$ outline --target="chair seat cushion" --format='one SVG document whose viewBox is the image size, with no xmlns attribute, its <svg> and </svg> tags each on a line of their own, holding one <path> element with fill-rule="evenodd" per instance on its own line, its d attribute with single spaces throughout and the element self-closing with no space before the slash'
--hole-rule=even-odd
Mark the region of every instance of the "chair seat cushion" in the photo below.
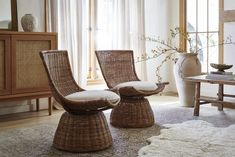
<svg viewBox="0 0 235 157">
<path fill-rule="evenodd" d="M 120 99 L 119 95 L 118 95 L 115 93 L 110 91 L 100 90 L 86 90 L 88 91 L 84 91 L 73 93 L 69 95 L 65 96 L 65 98 L 71 101 L 80 102 L 89 101 L 104 100 L 104 101 L 106 100 L 111 103 L 113 104 L 117 104 L 118 103 Z"/>
<path fill-rule="evenodd" d="M 157 89 L 158 87 L 155 83 L 151 82 L 143 81 L 131 81 L 127 82 L 121 83 L 114 87 L 114 89 L 118 89 L 128 87 L 132 87 L 136 89 L 138 91 L 153 91 Z"/>
</svg>

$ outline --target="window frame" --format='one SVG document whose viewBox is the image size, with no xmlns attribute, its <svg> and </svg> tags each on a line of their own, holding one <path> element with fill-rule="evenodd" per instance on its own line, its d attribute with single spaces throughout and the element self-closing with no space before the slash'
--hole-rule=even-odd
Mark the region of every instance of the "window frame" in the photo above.
<svg viewBox="0 0 235 157">
<path fill-rule="evenodd" d="M 179 3 L 179 26 L 181 30 L 185 33 L 187 33 L 187 0 L 180 0 Z M 218 42 L 221 43 L 223 42 L 224 38 L 223 23 L 221 19 L 221 14 L 224 9 L 224 0 L 219 0 L 219 18 L 218 31 L 208 31 L 208 28 L 207 31 L 203 33 L 208 33 L 207 34 L 207 37 L 209 33 L 214 32 L 218 33 Z M 183 51 L 187 51 L 187 42 L 185 38 L 181 35 L 180 34 L 179 41 L 179 46 Z M 218 50 L 218 63 L 223 63 L 224 57 L 223 49 L 223 45 L 219 45 Z M 209 51 L 207 51 L 207 73 L 209 68 L 208 64 L 209 56 L 208 58 Z M 196 38 L 198 37 L 198 33 L 202 33 L 202 32 L 197 31 L 195 32 L 191 32 L 189 33 L 194 33 L 196 34 Z M 208 48 L 208 43 L 207 41 L 207 50 Z M 197 5 L 196 7 L 198 7 Z M 207 20 L 208 22 L 208 19 Z"/>
<path fill-rule="evenodd" d="M 103 79 L 99 77 L 98 76 L 97 70 L 99 69 L 100 70 L 95 54 L 95 36 L 96 22 L 97 18 L 96 15 L 96 11 L 97 1 L 95 0 L 89 0 L 88 17 L 89 20 L 88 25 L 88 60 L 87 58 L 88 64 L 87 83 L 88 85 L 95 84 L 103 84 L 105 83 Z"/>
</svg>

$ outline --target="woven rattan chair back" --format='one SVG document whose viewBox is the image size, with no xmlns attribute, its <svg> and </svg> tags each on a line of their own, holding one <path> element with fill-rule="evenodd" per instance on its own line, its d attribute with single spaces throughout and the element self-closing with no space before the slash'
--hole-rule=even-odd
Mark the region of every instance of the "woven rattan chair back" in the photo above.
<svg viewBox="0 0 235 157">
<path fill-rule="evenodd" d="M 60 102 L 60 98 L 70 94 L 78 91 L 83 90 L 83 89 L 78 86 L 73 77 L 69 61 L 67 51 L 63 50 L 50 50 L 46 51 L 42 51 L 40 54 L 41 57 L 47 73 L 49 79 L 49 83 L 54 96 L 57 101 Z"/>
<path fill-rule="evenodd" d="M 102 51 L 97 51 L 95 52 L 104 78 L 109 88 L 112 88 L 118 84 L 124 82 L 132 81 L 136 81 L 139 80 L 135 71 L 134 61 L 133 52 L 132 50 L 100 50 Z"/>
</svg>

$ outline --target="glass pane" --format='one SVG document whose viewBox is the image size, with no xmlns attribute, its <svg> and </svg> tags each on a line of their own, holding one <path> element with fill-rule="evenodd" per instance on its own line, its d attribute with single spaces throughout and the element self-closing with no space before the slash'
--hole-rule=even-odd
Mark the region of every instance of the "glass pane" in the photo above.
<svg viewBox="0 0 235 157">
<path fill-rule="evenodd" d="M 110 0 L 94 0 L 96 4 L 96 13 L 94 18 L 95 26 L 95 33 L 94 37 L 95 43 L 94 48 L 97 50 L 106 49 L 110 49 L 110 48 L 112 45 L 112 33 L 111 33 L 113 18 L 111 15 L 112 15 L 112 1 Z M 101 79 L 103 78 L 102 75 L 99 65 L 95 56 L 94 54 L 93 57 L 93 64 L 92 68 L 93 74 L 93 79 Z"/>
<path fill-rule="evenodd" d="M 90 74 L 91 65 L 90 67 L 91 63 L 90 56 L 91 56 L 90 41 L 89 34 L 90 36 L 89 26 L 90 28 L 89 22 L 90 18 L 89 20 L 90 15 L 89 12 L 89 8 L 88 6 L 90 5 L 89 1 L 88 1 L 86 6 L 84 6 L 85 8 L 85 19 L 87 19 L 86 22 L 86 28 L 85 26 L 86 30 L 86 44 L 87 42 L 86 47 L 86 51 L 88 52 L 87 59 L 87 69 L 86 67 L 87 71 L 87 79 L 90 79 L 91 77 L 91 72 Z"/>
<path fill-rule="evenodd" d="M 207 0 L 198 0 L 198 31 L 201 32 L 206 32 L 207 30 Z"/>
<path fill-rule="evenodd" d="M 208 62 L 209 60 L 208 67 L 209 71 L 215 71 L 215 69 L 213 69 L 210 65 L 210 63 L 218 63 L 219 50 L 218 41 L 218 33 L 210 33 L 208 39 L 209 46 L 208 49 Z"/>
<path fill-rule="evenodd" d="M 218 31 L 219 19 L 219 1 L 217 0 L 209 0 L 209 31 Z"/>
<path fill-rule="evenodd" d="M 208 63 L 207 58 L 208 60 L 207 51 L 208 51 L 207 46 L 207 33 L 199 33 L 197 39 L 197 49 L 198 57 L 201 62 L 202 66 L 202 72 L 207 72 L 207 63 L 208 65 L 207 61 Z"/>
<path fill-rule="evenodd" d="M 224 0 L 224 10 L 235 10 L 235 5 L 234 0 Z"/>
<path fill-rule="evenodd" d="M 196 30 L 196 17 L 197 19 L 196 12 L 196 0 L 187 0 L 187 32 L 195 32 Z"/>
<path fill-rule="evenodd" d="M 10 29 L 11 27 L 11 1 L 9 0 L 0 0 L 0 29 Z"/>
<path fill-rule="evenodd" d="M 197 45 L 196 42 L 196 34 L 195 33 L 191 33 L 190 32 L 189 37 L 191 40 L 191 42 L 187 42 L 187 52 L 193 52 L 191 51 L 195 52 L 196 50 Z"/>
<path fill-rule="evenodd" d="M 112 33 L 110 32 L 112 27 L 112 22 L 113 18 L 114 17 L 110 16 L 112 11 L 112 2 L 111 4 L 110 0 L 99 0 L 97 1 L 96 16 L 96 40 L 95 38 L 96 44 L 96 49 L 108 49 L 112 44 Z"/>
</svg>

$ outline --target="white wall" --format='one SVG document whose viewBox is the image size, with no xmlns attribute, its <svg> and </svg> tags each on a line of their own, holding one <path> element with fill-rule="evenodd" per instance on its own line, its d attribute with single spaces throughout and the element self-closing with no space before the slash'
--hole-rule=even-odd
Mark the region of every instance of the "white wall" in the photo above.
<svg viewBox="0 0 235 157">
<path fill-rule="evenodd" d="M 224 63 L 227 64 L 231 64 L 234 66 L 230 69 L 235 75 L 235 45 L 228 45 L 224 47 Z M 229 23 L 225 23 L 224 26 L 224 35 L 225 37 L 231 35 L 234 43 L 235 41 L 235 22 L 231 22 Z M 235 87 L 233 86 L 225 86 L 225 93 L 234 94 L 235 92 Z M 235 10 L 235 1 L 233 1 L 234 6 L 233 10 Z"/>
<path fill-rule="evenodd" d="M 145 29 L 146 36 L 153 37 L 161 37 L 161 39 L 167 39 L 169 35 L 169 30 L 179 25 L 179 1 L 177 0 L 149 0 L 145 1 L 145 11 L 146 9 L 145 16 L 145 24 L 146 31 Z M 173 71 L 172 71 L 174 63 L 169 61 L 170 62 L 165 63 L 161 69 L 161 76 L 163 77 L 163 81 L 167 81 L 171 83 L 165 88 L 165 91 L 176 91 L 175 83 L 173 75 Z M 157 81 L 157 78 L 155 74 L 156 67 L 158 66 L 162 59 L 161 57 L 155 59 L 147 61 L 147 70 L 148 68 L 147 76 L 149 81 Z M 151 49 L 153 49 L 155 45 L 154 43 L 146 42 L 146 44 L 147 52 L 151 53 Z"/>
</svg>

